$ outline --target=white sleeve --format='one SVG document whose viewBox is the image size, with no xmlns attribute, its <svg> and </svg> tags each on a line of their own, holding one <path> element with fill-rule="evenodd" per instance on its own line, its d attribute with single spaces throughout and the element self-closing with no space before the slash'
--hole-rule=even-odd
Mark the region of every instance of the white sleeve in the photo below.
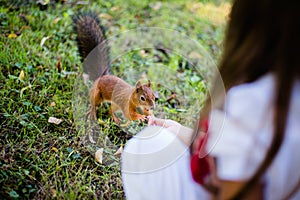
<svg viewBox="0 0 300 200">
<path fill-rule="evenodd" d="M 268 142 L 270 138 L 266 137 L 264 132 L 269 128 L 267 119 L 264 118 L 269 115 L 268 110 L 268 104 L 271 102 L 261 97 L 261 91 L 257 91 L 257 89 L 247 88 L 248 86 L 243 85 L 243 86 L 234 87 L 227 93 L 225 111 L 213 110 L 210 115 L 209 138 L 207 146 L 207 151 L 213 156 L 217 158 L 217 173 L 220 179 L 227 180 L 242 180 L 251 177 L 258 167 L 264 158 L 268 146 Z"/>
</svg>

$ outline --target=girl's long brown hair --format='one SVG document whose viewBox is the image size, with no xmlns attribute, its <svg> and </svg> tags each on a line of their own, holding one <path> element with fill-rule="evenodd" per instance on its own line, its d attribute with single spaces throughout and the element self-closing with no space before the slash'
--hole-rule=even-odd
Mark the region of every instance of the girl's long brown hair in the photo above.
<svg viewBox="0 0 300 200">
<path fill-rule="evenodd" d="M 236 0 L 233 4 L 227 28 L 224 44 L 223 56 L 219 64 L 220 73 L 224 83 L 226 92 L 233 86 L 244 83 L 252 82 L 268 73 L 273 73 L 276 79 L 274 102 L 274 112 L 273 125 L 274 129 L 272 141 L 265 158 L 254 175 L 250 178 L 244 186 L 232 199 L 240 199 L 245 196 L 254 184 L 258 182 L 260 178 L 272 162 L 279 150 L 284 138 L 292 90 L 295 80 L 300 77 L 300 57 L 299 53 L 300 43 L 300 20 L 299 3 L 295 0 L 284 2 L 276 0 Z M 210 96 L 201 114 L 201 118 L 206 118 L 211 109 Z M 214 85 L 212 95 L 215 98 L 223 98 L 217 95 L 220 90 L 218 85 Z"/>
</svg>

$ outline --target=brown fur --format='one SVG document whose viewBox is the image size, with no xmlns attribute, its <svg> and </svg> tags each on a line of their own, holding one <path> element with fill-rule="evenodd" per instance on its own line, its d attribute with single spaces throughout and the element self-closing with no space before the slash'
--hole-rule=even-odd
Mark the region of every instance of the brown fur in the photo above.
<svg viewBox="0 0 300 200">
<path fill-rule="evenodd" d="M 155 103 L 155 97 L 150 87 L 151 84 L 149 80 L 148 84 L 142 85 L 139 81 L 135 87 L 130 85 L 123 80 L 115 76 L 110 75 L 106 75 L 98 78 L 95 82 L 93 87 L 91 91 L 90 99 L 91 105 L 90 113 L 90 118 L 96 119 L 96 110 L 99 105 L 103 102 L 110 102 L 111 104 L 110 112 L 115 122 L 119 122 L 114 113 L 120 109 L 123 113 L 125 118 L 132 120 L 144 120 L 146 115 L 151 115 L 150 109 L 154 107 Z M 142 108 L 143 114 L 138 113 L 137 108 Z M 141 98 L 146 99 L 142 102 Z"/>
<path fill-rule="evenodd" d="M 115 122 L 119 122 L 114 113 L 119 110 L 121 110 L 126 118 L 130 120 L 142 120 L 146 118 L 146 116 L 152 114 L 150 109 L 154 107 L 155 103 L 155 97 L 150 87 L 152 82 L 148 81 L 148 84 L 142 85 L 138 81 L 135 87 L 130 85 L 118 77 L 109 75 L 109 69 L 110 65 L 109 56 L 109 49 L 105 39 L 104 27 L 100 26 L 100 21 L 96 14 L 92 13 L 87 13 L 82 15 L 79 15 L 73 18 L 74 24 L 74 28 L 77 34 L 77 41 L 79 49 L 79 52 L 82 58 L 84 72 L 88 74 L 90 79 L 94 81 L 94 84 L 90 94 L 90 99 L 91 107 L 89 113 L 89 118 L 94 120 L 98 117 L 96 115 L 97 107 L 103 102 L 110 102 L 111 104 L 110 112 Z M 141 108 L 142 114 L 138 113 L 138 108 Z"/>
</svg>

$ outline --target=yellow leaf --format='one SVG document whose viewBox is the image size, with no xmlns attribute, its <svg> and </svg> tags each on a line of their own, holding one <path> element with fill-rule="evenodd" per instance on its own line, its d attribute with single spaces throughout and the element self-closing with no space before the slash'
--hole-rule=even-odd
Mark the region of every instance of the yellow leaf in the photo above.
<svg viewBox="0 0 300 200">
<path fill-rule="evenodd" d="M 8 38 L 16 38 L 18 36 L 14 33 L 12 33 L 8 35 Z"/>
<path fill-rule="evenodd" d="M 22 69 L 19 75 L 19 78 L 20 80 L 24 80 L 25 76 L 25 73 Z"/>
<path fill-rule="evenodd" d="M 58 150 L 56 147 L 52 147 L 51 150 L 55 151 L 57 154 Z"/>
<path fill-rule="evenodd" d="M 106 125 L 106 122 L 99 118 L 98 121 L 100 125 Z"/>
</svg>

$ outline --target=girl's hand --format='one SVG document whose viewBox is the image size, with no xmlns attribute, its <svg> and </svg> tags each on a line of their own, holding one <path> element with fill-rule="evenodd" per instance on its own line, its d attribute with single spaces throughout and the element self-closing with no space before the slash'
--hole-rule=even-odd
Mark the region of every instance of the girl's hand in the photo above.
<svg viewBox="0 0 300 200">
<path fill-rule="evenodd" d="M 156 118 L 157 117 L 152 116 L 148 116 L 148 126 L 154 125 L 163 127 L 165 128 L 176 135 L 180 140 L 188 146 L 191 144 L 194 130 L 184 126 L 183 126 L 179 123 L 173 120 Z"/>
<path fill-rule="evenodd" d="M 174 120 L 164 119 L 157 118 L 153 116 L 148 116 L 148 126 L 155 125 L 163 127 L 176 134 L 177 134 L 182 126 L 182 125 L 175 121 Z"/>
</svg>

